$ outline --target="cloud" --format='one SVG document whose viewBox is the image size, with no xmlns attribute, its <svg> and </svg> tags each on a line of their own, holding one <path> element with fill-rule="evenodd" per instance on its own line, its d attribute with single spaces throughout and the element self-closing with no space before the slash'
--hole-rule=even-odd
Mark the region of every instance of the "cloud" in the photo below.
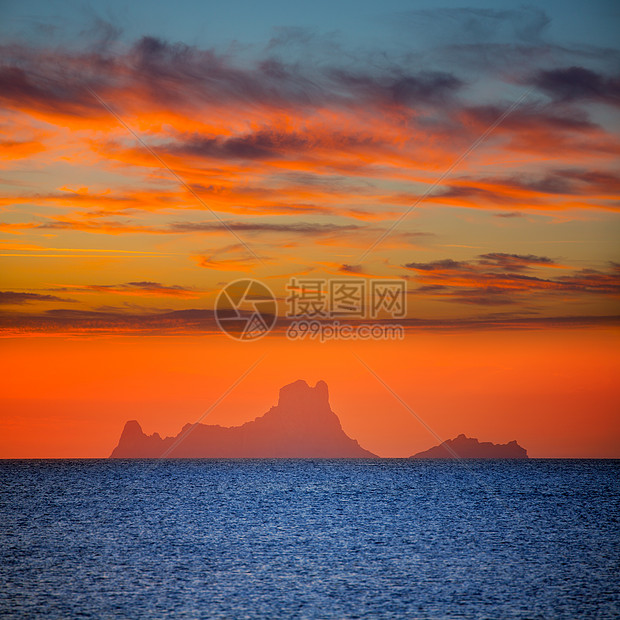
<svg viewBox="0 0 620 620">
<path fill-rule="evenodd" d="M 524 216 L 523 213 L 515 211 L 508 211 L 510 212 L 505 212 L 493 213 L 494 217 L 509 218 L 519 218 Z"/>
<path fill-rule="evenodd" d="M 28 158 L 41 152 L 46 150 L 46 146 L 41 141 L 35 140 L 0 140 L 0 158 L 12 161 L 13 160 Z"/>
<path fill-rule="evenodd" d="M 110 311 L 74 310 L 59 308 L 40 314 L 22 314 L 0 315 L 0 328 L 8 332 L 14 329 L 23 333 L 97 333 L 121 334 L 130 333 L 147 334 L 151 333 L 164 334 L 185 333 L 198 331 L 205 333 L 217 331 L 212 310 L 194 309 L 174 311 L 138 313 L 129 311 Z"/>
<path fill-rule="evenodd" d="M 602 294 L 616 297 L 620 296 L 620 271 L 615 263 L 610 263 L 611 270 L 606 272 L 592 269 L 583 269 L 573 274 L 560 277 L 555 280 L 561 290 L 587 293 Z"/>
<path fill-rule="evenodd" d="M 0 305 L 20 305 L 29 304 L 35 302 L 75 302 L 76 300 L 58 297 L 53 295 L 32 293 L 27 292 L 0 291 Z"/>
<path fill-rule="evenodd" d="M 475 77 L 463 68 L 468 59 L 451 69 L 441 68 L 436 54 L 421 63 L 413 51 L 346 50 L 336 38 L 282 29 L 265 49 L 248 57 L 147 37 L 125 47 L 118 40 L 118 30 L 102 22 L 95 26 L 96 44 L 89 50 L 59 45 L 49 49 L 15 44 L 0 46 L 4 62 L 0 75 L 0 102 L 10 116 L 6 140 L 17 158 L 35 154 L 51 165 L 58 158 L 78 164 L 86 161 L 129 176 L 138 187 L 123 191 L 63 190 L 0 197 L 0 204 L 53 206 L 59 209 L 89 210 L 88 216 L 204 209 L 246 215 L 338 215 L 361 220 L 386 219 L 406 201 L 413 203 L 417 197 L 393 189 L 404 183 L 427 186 L 510 107 L 505 89 L 523 85 L 516 76 L 491 72 Z M 467 176 L 442 183 L 427 201 L 471 208 L 508 207 L 520 209 L 613 208 L 614 181 L 610 178 L 604 196 L 589 190 L 605 189 L 605 179 L 587 179 L 589 159 L 610 160 L 620 152 L 615 137 L 591 117 L 584 103 L 613 95 L 615 81 L 589 69 L 556 67 L 539 70 L 533 79 L 539 91 L 562 97 L 562 106 L 530 98 L 503 120 L 476 155 L 476 169 Z M 501 40 L 540 56 L 548 15 L 532 8 L 520 10 L 451 9 L 413 12 L 403 17 L 403 27 L 443 30 L 444 52 L 463 59 L 475 47 L 488 57 Z M 483 179 L 477 170 L 519 150 L 524 167 L 537 163 L 540 179 L 519 175 L 504 179 Z M 57 221 L 38 225 L 52 230 L 77 229 L 94 232 L 141 232 L 136 222 L 82 222 L 67 211 Z M 202 203 L 184 187 L 89 93 L 91 89 L 201 197 Z M 480 76 L 497 86 L 483 102 L 472 99 L 472 90 Z M 584 162 L 582 177 L 572 177 L 556 167 L 569 160 L 574 167 Z M 46 134 L 26 135 L 33 118 L 46 122 Z M 553 156 L 556 170 L 540 162 Z M 614 176 L 602 164 L 596 174 Z M 573 202 L 557 199 L 560 194 L 576 197 Z M 21 119 L 19 131 L 11 129 L 14 119 Z M 150 226 L 141 230 L 160 233 L 159 227 Z M 581 83 L 580 89 L 558 85 Z M 68 151 L 59 153 L 59 143 Z"/>
<path fill-rule="evenodd" d="M 464 304 L 489 305 L 505 305 L 531 301 L 552 295 L 572 293 L 575 300 L 588 294 L 615 298 L 620 296 L 620 269 L 612 262 L 607 271 L 585 269 L 554 278 L 542 277 L 532 272 L 537 269 L 557 268 L 561 266 L 550 258 L 542 256 L 501 253 L 486 253 L 471 261 L 458 261 L 447 259 L 423 263 L 415 262 L 404 264 L 405 268 L 415 273 L 413 280 L 420 286 L 412 290 L 412 294 Z"/>
<path fill-rule="evenodd" d="M 85 89 L 75 82 L 60 79 L 54 80 L 53 75 L 46 72 L 35 72 L 32 65 L 26 69 L 6 64 L 0 70 L 0 101 L 5 105 L 15 109 L 25 109 L 35 113 L 47 113 L 54 114 L 59 112 L 63 115 L 81 117 L 86 115 L 90 116 L 94 112 L 101 114 L 92 98 Z M 5 47 L 0 50 L 5 58 L 11 50 Z M 34 57 L 28 58 L 29 54 L 23 50 L 26 56 L 24 60 L 32 62 Z"/>
<path fill-rule="evenodd" d="M 346 87 L 352 94 L 369 101 L 384 105 L 411 106 L 418 106 L 422 104 L 448 103 L 464 85 L 463 81 L 450 73 L 443 72 L 423 71 L 416 74 L 401 72 L 389 72 L 385 75 L 376 76 L 366 73 L 340 69 L 332 69 L 330 76 L 342 87 Z"/>
<path fill-rule="evenodd" d="M 17 332 L 23 337 L 44 333 L 49 334 L 56 333 L 76 336 L 97 334 L 118 335 L 142 335 L 217 334 L 221 333 L 215 321 L 213 311 L 205 309 L 190 309 L 174 311 L 158 311 L 150 308 L 148 312 L 137 312 L 130 309 L 109 309 L 105 311 L 87 310 L 73 310 L 61 308 L 37 314 L 0 313 L 0 329 L 5 337 Z M 527 317 L 520 313 L 503 312 L 465 319 L 444 318 L 434 319 L 402 319 L 398 321 L 407 330 L 453 331 L 529 329 L 547 329 L 552 327 L 577 328 L 620 325 L 620 315 L 580 315 Z M 281 316 L 271 337 L 276 337 L 284 333 L 290 322 Z"/>
<path fill-rule="evenodd" d="M 138 234 L 149 233 L 162 234 L 170 231 L 145 224 L 137 224 L 132 222 L 128 222 L 112 220 L 101 220 L 71 219 L 64 217 L 58 218 L 36 223 L 12 223 L 6 224 L 0 222 L 0 230 L 4 228 L 8 230 L 14 229 L 33 228 L 45 230 L 75 230 L 95 233 L 116 235 L 117 234 L 140 233 Z"/>
<path fill-rule="evenodd" d="M 213 237 L 227 237 L 231 231 L 244 238 L 255 237 L 253 242 L 268 243 L 272 237 L 280 237 L 277 247 L 283 250 L 315 245 L 365 249 L 386 229 L 380 226 L 367 224 L 346 224 L 294 221 L 289 223 L 229 221 L 175 222 L 154 226 L 129 220 L 94 219 L 90 217 L 68 219 L 64 217 L 58 217 L 36 222 L 0 222 L 0 231 L 19 234 L 30 230 L 55 231 L 60 230 L 85 232 L 104 235 L 191 235 Z M 410 248 L 426 245 L 436 234 L 419 231 L 403 230 L 393 233 L 382 247 L 389 248 Z M 197 251 L 202 257 L 199 262 L 201 266 L 216 269 L 218 264 L 211 252 Z M 256 266 L 254 261 L 244 256 L 244 270 L 251 270 Z M 93 250 L 93 255 L 98 255 L 99 250 Z M 253 249 L 259 252 L 260 245 Z M 154 251 L 152 254 L 167 254 Z M 221 266 L 225 267 L 226 263 L 222 261 Z M 244 254 L 248 251 L 244 247 Z"/>
<path fill-rule="evenodd" d="M 362 99 L 375 105 L 404 105 L 434 103 L 447 97 L 461 86 L 462 81 L 449 73 L 426 71 L 415 73 L 396 63 L 375 73 L 369 64 L 364 73 L 347 71 L 331 64 L 320 70 L 275 58 L 273 45 L 268 56 L 260 58 L 250 66 L 235 63 L 231 56 L 145 35 L 121 55 L 102 43 L 96 49 L 81 53 L 58 48 L 41 53 L 36 49 L 14 44 L 2 46 L 0 50 L 6 61 L 0 72 L 0 101 L 13 109 L 26 109 L 35 114 L 48 113 L 55 117 L 93 118 L 103 116 L 101 106 L 87 89 L 91 89 L 105 100 L 132 107 L 132 102 L 121 93 L 132 92 L 137 104 L 146 103 L 152 108 L 195 109 L 206 104 L 210 107 L 228 105 L 244 108 L 262 106 L 281 110 L 346 104 Z M 243 143 L 237 147 L 243 152 Z"/>
<path fill-rule="evenodd" d="M 289 234 L 305 236 L 313 236 L 328 235 L 358 231 L 367 227 L 354 224 L 343 225 L 328 223 L 323 224 L 306 222 L 276 223 L 254 222 L 236 222 L 226 221 L 225 226 L 237 232 L 258 233 L 268 233 Z M 170 224 L 170 232 L 213 232 L 222 230 L 223 224 L 216 222 L 178 222 Z"/>
<path fill-rule="evenodd" d="M 92 34 L 93 46 L 1 45 L 0 100 L 3 140 L 17 157 L 35 156 L 42 166 L 101 169 L 98 179 L 128 179 L 113 190 L 105 187 L 16 189 L 0 197 L 0 206 L 32 214 L 0 223 L 0 231 L 67 236 L 71 232 L 111 235 L 196 235 L 228 234 L 217 222 L 200 222 L 207 208 L 232 220 L 249 215 L 246 221 L 227 222 L 229 229 L 265 243 L 273 240 L 344 247 L 365 247 L 385 229 L 376 223 L 397 219 L 404 206 L 413 204 L 513 104 L 513 94 L 534 85 L 534 94 L 518 105 L 426 200 L 429 204 L 507 212 L 497 217 L 515 217 L 524 211 L 581 208 L 618 210 L 618 176 L 611 166 L 620 149 L 607 118 L 592 113 L 591 102 L 607 100 L 615 91 L 613 73 L 585 68 L 586 57 L 572 65 L 545 39 L 548 16 L 538 8 L 518 10 L 463 9 L 413 12 L 402 18 L 402 29 L 442 37 L 425 52 L 395 40 L 392 50 L 349 49 L 336 37 L 284 29 L 262 50 L 221 52 L 149 37 L 123 44 L 116 29 L 99 22 Z M 196 262 L 204 268 L 249 271 L 255 266 L 246 257 L 217 255 L 212 249 L 190 248 Z M 408 248 L 423 240 L 422 233 L 402 232 L 387 240 L 383 249 Z M 491 177 L 490 171 L 508 161 L 511 174 Z M 514 70 L 506 71 L 506 54 L 519 59 Z M 487 270 L 517 269 L 506 260 Z M 287 216 L 291 223 L 264 221 L 268 216 Z M 111 113 L 92 95 L 91 90 L 113 109 Z M 139 143 L 147 143 L 161 162 Z M 481 72 L 482 57 L 492 57 Z M 597 51 L 588 51 L 602 65 Z"/>
<path fill-rule="evenodd" d="M 46 193 L 36 193 L 17 195 L 8 195 L 0 196 L 0 205 L 34 205 L 68 207 L 74 208 L 89 209 L 91 214 L 104 214 L 111 215 L 130 210 L 153 211 L 176 208 L 176 206 L 185 205 L 193 199 L 181 192 L 139 190 L 122 192 L 108 190 L 95 192 L 86 187 L 75 189 L 68 187 L 62 187 L 58 191 Z"/>
<path fill-rule="evenodd" d="M 104 285 L 86 284 L 88 285 L 71 285 L 57 288 L 52 290 L 59 291 L 68 291 L 76 293 L 99 293 L 144 296 L 167 297 L 174 297 L 188 299 L 197 298 L 201 297 L 204 293 L 193 288 L 185 287 L 178 285 L 164 285 L 158 282 L 146 281 L 138 281 L 120 284 Z"/>
<path fill-rule="evenodd" d="M 455 261 L 452 259 L 445 259 L 441 260 L 423 263 L 412 262 L 404 265 L 405 268 L 418 271 L 443 272 L 449 270 L 465 269 L 469 266 L 466 262 L 460 261 Z"/>
<path fill-rule="evenodd" d="M 217 271 L 228 271 L 248 273 L 253 271 L 256 267 L 256 261 L 248 258 L 232 258 L 228 257 L 224 258 L 217 258 L 216 255 L 200 255 L 195 257 L 196 262 L 200 267 Z"/>
<path fill-rule="evenodd" d="M 548 257 L 532 255 L 524 255 L 501 253 L 486 253 L 479 256 L 479 264 L 491 267 L 494 267 L 510 271 L 522 271 L 529 269 L 533 266 L 553 267 L 558 266 L 556 262 Z"/>
<path fill-rule="evenodd" d="M 620 75 L 608 76 L 580 66 L 571 66 L 571 67 L 540 71 L 532 78 L 531 83 L 554 100 L 559 102 L 592 101 L 600 102 L 615 106 L 620 106 Z"/>
<path fill-rule="evenodd" d="M 336 132 L 324 133 L 286 131 L 276 128 L 272 128 L 230 137 L 207 137 L 197 134 L 188 136 L 181 141 L 162 147 L 165 151 L 175 154 L 182 154 L 220 160 L 224 159 L 257 160 L 283 158 L 297 154 L 336 148 L 344 151 L 375 147 L 378 140 L 368 135 L 345 134 Z"/>
<path fill-rule="evenodd" d="M 620 175 L 611 172 L 592 170 L 567 169 L 563 170 L 552 170 L 541 176 L 536 177 L 528 176 L 507 178 L 503 181 L 504 185 L 542 194 L 583 196 L 587 195 L 604 196 L 608 198 L 614 197 L 620 190 Z M 502 183 L 501 178 L 495 182 Z"/>
<path fill-rule="evenodd" d="M 528 103 L 515 110 L 497 127 L 495 134 L 514 134 L 513 145 L 519 145 L 525 150 L 527 141 L 517 139 L 523 134 L 528 136 L 532 134 L 548 136 L 549 131 L 564 134 L 587 134 L 599 128 L 582 110 L 573 108 L 559 108 L 552 106 Z M 481 127 L 489 127 L 509 108 L 491 104 L 463 108 L 463 117 Z M 534 149 L 534 145 L 527 144 L 528 150 Z"/>
<path fill-rule="evenodd" d="M 362 265 L 342 264 L 339 269 L 340 272 L 347 273 L 353 275 L 364 275 L 365 273 Z"/>
<path fill-rule="evenodd" d="M 529 172 L 502 177 L 455 178 L 444 188 L 434 193 L 428 200 L 457 206 L 484 208 L 501 206 L 508 207 L 516 206 L 522 209 L 550 210 L 570 207 L 595 207 L 611 210 L 618 210 L 617 197 L 620 191 L 620 176 L 614 172 L 603 170 L 566 168 L 549 170 L 541 175 Z M 514 217 L 504 213 L 501 217 Z"/>
</svg>

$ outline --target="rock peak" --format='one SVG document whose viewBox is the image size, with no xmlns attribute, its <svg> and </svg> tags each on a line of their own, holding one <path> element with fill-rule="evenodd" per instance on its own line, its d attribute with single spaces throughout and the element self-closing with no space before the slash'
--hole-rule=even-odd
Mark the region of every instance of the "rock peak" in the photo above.
<svg viewBox="0 0 620 620">
<path fill-rule="evenodd" d="M 122 432 L 122 436 L 128 437 L 132 437 L 141 436 L 144 434 L 141 426 L 137 420 L 130 420 L 126 422 Z"/>
<path fill-rule="evenodd" d="M 329 409 L 329 391 L 326 382 L 321 380 L 317 382 L 315 386 L 311 387 L 305 380 L 300 379 L 285 386 L 280 389 L 278 407 L 286 407 L 297 404 L 301 401 L 311 402 L 315 406 L 323 407 L 327 406 Z"/>
</svg>

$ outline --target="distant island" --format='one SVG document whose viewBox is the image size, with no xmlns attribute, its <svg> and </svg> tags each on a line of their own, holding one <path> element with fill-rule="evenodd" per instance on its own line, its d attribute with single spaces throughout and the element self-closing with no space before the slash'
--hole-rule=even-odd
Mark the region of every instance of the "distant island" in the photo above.
<svg viewBox="0 0 620 620">
<path fill-rule="evenodd" d="M 126 423 L 117 446 L 113 451 L 110 458 L 347 458 L 379 458 L 363 448 L 343 431 L 338 416 L 332 411 L 329 403 L 328 386 L 324 381 L 319 381 L 313 389 L 302 379 L 283 387 L 280 391 L 278 404 L 260 417 L 237 427 L 226 427 L 205 424 L 185 425 L 177 436 L 163 438 L 157 433 L 146 435 L 137 421 L 133 420 Z"/>
<path fill-rule="evenodd" d="M 528 459 L 527 451 L 514 440 L 504 444 L 496 444 L 489 442 L 480 442 L 475 438 L 469 438 L 461 434 L 454 439 L 447 440 L 438 445 L 423 452 L 418 453 L 410 457 L 414 459 L 429 459 L 436 458 L 451 459 L 455 458 L 474 459 L 496 459 L 500 458 L 511 459 Z"/>
<path fill-rule="evenodd" d="M 320 381 L 312 388 L 302 379 L 283 387 L 280 391 L 278 404 L 256 419 L 236 427 L 201 424 L 186 424 L 176 436 L 163 438 L 157 433 L 146 435 L 136 419 L 126 422 L 118 443 L 109 458 L 374 458 L 379 458 L 345 433 L 336 414 L 331 410 L 327 383 Z M 514 441 L 502 445 L 479 441 L 462 434 L 430 449 L 413 455 L 410 459 L 455 458 L 504 458 L 528 459 L 527 451 Z"/>
</svg>

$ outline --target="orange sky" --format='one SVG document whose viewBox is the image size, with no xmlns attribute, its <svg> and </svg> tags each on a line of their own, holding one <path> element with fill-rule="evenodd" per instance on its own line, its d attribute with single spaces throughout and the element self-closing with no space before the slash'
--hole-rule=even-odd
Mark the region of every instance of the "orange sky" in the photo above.
<svg viewBox="0 0 620 620">
<path fill-rule="evenodd" d="M 252 343 L 236 343 L 222 336 L 145 337 L 44 337 L 3 340 L 1 457 L 106 457 L 111 452 L 127 419 L 138 419 L 147 433 L 176 434 L 185 423 L 195 421 L 256 360 L 263 360 L 204 421 L 224 425 L 238 425 L 266 412 L 277 400 L 278 388 L 301 377 L 313 385 L 319 378 L 328 381 L 332 408 L 339 416 L 346 431 L 368 449 L 382 456 L 404 457 L 438 443 L 354 356 L 361 358 L 443 439 L 462 433 L 501 443 L 517 438 L 533 457 L 620 457 L 619 389 L 619 331 L 594 328 L 556 330 L 478 331 L 463 333 L 411 332 L 403 342 L 293 343 L 279 336 Z"/>
</svg>

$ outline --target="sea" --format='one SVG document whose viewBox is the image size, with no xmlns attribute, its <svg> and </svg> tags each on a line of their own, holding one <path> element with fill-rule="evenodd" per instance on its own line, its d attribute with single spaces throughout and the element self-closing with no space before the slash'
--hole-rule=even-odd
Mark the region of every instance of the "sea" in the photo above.
<svg viewBox="0 0 620 620">
<path fill-rule="evenodd" d="M 620 618 L 620 460 L 494 460 L 468 461 L 384 459 L 362 460 L 197 460 L 0 460 L 0 617 L 13 618 L 536 618 Z"/>
</svg>

